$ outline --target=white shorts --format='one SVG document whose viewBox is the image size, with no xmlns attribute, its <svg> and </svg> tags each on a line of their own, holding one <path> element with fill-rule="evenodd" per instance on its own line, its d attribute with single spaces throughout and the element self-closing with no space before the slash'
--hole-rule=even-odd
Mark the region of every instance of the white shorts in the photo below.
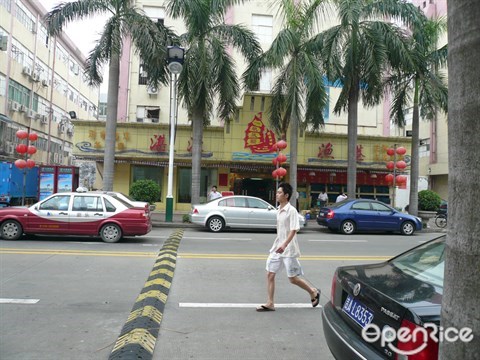
<svg viewBox="0 0 480 360">
<path fill-rule="evenodd" d="M 299 276 L 304 274 L 302 268 L 298 259 L 294 257 L 283 257 L 276 254 L 270 254 L 267 260 L 266 265 L 266 271 L 274 273 L 278 273 L 280 271 L 285 267 L 287 274 L 288 277 L 294 277 Z"/>
</svg>

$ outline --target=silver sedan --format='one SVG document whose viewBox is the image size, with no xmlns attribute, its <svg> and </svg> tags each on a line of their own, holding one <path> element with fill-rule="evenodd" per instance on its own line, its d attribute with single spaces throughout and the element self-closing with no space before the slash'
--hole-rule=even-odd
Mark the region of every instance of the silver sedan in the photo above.
<svg viewBox="0 0 480 360">
<path fill-rule="evenodd" d="M 273 206 L 260 198 L 248 196 L 234 195 L 213 200 L 205 204 L 193 205 L 189 216 L 192 223 L 204 226 L 212 232 L 219 232 L 227 228 L 271 229 L 276 229 L 276 220 L 278 210 Z M 300 224 L 301 228 L 306 226 L 305 218 L 299 214 Z"/>
</svg>

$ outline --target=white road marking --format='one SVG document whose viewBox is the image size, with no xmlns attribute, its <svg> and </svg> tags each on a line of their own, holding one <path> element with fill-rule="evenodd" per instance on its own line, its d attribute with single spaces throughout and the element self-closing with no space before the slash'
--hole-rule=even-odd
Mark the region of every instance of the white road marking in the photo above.
<svg viewBox="0 0 480 360">
<path fill-rule="evenodd" d="M 231 240 L 246 241 L 250 241 L 253 239 L 251 238 L 225 238 L 207 237 L 185 237 L 184 235 L 183 239 L 188 239 L 207 240 Z"/>
<path fill-rule="evenodd" d="M 14 299 L 4 298 L 0 298 L 0 304 L 35 304 L 39 302 L 41 300 L 39 299 Z"/>
<path fill-rule="evenodd" d="M 254 303 L 179 303 L 179 307 L 186 308 L 255 308 L 259 306 L 259 303 L 252 304 Z M 286 303 L 284 304 L 275 304 L 275 308 L 311 308 L 312 306 L 311 304 L 303 303 Z M 320 308 L 323 306 L 319 305 L 316 307 Z"/>
<path fill-rule="evenodd" d="M 348 242 L 352 243 L 361 242 L 368 242 L 368 240 L 335 240 L 324 240 L 310 239 L 307 241 L 318 242 Z"/>
</svg>

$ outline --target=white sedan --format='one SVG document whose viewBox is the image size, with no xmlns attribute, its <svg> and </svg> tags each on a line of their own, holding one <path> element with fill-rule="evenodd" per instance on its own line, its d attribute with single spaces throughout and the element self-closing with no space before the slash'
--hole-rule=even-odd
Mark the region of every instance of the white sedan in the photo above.
<svg viewBox="0 0 480 360">
<path fill-rule="evenodd" d="M 271 229 L 276 229 L 276 220 L 278 210 L 273 206 L 260 198 L 248 196 L 234 195 L 213 200 L 205 204 L 193 205 L 189 216 L 192 223 L 204 226 L 212 232 L 219 232 L 227 228 Z M 304 217 L 299 214 L 300 226 L 301 228 L 307 225 Z"/>
</svg>

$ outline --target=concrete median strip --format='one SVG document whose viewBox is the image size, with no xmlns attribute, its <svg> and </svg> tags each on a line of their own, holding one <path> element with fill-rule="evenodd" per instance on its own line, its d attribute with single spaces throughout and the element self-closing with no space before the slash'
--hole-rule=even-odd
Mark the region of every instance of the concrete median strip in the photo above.
<svg viewBox="0 0 480 360">
<path fill-rule="evenodd" d="M 126 321 L 109 357 L 110 360 L 131 359 L 152 359 L 156 341 L 163 315 L 164 308 L 167 300 L 169 291 L 173 278 L 176 263 L 178 247 L 183 236 L 184 230 L 179 228 L 171 234 L 167 239 L 159 252 L 153 268 Z"/>
</svg>

